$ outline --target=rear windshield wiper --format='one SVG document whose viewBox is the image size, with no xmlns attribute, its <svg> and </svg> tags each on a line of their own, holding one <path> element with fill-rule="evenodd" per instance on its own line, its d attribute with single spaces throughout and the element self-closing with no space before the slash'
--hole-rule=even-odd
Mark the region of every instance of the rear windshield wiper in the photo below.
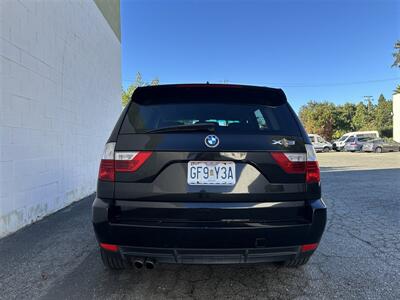
<svg viewBox="0 0 400 300">
<path fill-rule="evenodd" d="M 215 130 L 215 126 L 217 126 L 213 123 L 195 123 L 197 124 L 184 125 L 180 125 L 155 129 L 144 132 L 147 133 L 157 133 L 170 132 L 191 131 L 205 131 L 214 132 Z"/>
</svg>

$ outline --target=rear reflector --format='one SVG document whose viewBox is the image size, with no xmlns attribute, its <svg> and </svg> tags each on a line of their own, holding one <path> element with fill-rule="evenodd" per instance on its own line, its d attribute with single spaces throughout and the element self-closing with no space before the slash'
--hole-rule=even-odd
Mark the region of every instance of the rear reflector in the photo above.
<svg viewBox="0 0 400 300">
<path fill-rule="evenodd" d="M 117 245 L 104 243 L 100 243 L 100 247 L 104 249 L 109 251 L 116 252 L 120 249 L 119 248 Z"/>
<path fill-rule="evenodd" d="M 305 252 L 312 251 L 316 249 L 317 249 L 318 245 L 318 243 L 313 243 L 311 244 L 306 244 L 301 246 L 300 251 L 301 252 Z"/>
</svg>

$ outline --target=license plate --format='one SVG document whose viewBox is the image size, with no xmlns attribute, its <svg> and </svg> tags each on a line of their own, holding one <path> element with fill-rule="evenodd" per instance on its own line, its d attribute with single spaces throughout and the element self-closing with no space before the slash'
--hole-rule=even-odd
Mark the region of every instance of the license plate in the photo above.
<svg viewBox="0 0 400 300">
<path fill-rule="evenodd" d="M 234 162 L 226 161 L 189 161 L 188 166 L 187 183 L 190 185 L 233 185 L 236 183 L 235 164 Z"/>
</svg>

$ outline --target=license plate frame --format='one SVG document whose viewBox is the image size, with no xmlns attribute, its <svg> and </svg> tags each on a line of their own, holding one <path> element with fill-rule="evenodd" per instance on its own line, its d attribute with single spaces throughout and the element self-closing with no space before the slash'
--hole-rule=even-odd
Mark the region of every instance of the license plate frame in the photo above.
<svg viewBox="0 0 400 300">
<path fill-rule="evenodd" d="M 236 166 L 234 162 L 230 161 L 189 161 L 187 165 L 187 184 L 190 185 L 220 186 L 234 186 L 236 183 Z"/>
</svg>

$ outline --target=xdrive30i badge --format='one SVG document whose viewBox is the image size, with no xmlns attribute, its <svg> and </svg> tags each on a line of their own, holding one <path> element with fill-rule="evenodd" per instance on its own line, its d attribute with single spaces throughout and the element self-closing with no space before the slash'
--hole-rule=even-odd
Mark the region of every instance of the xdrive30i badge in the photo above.
<svg viewBox="0 0 400 300">
<path fill-rule="evenodd" d="M 205 145 L 210 148 L 214 148 L 218 146 L 219 144 L 219 138 L 215 135 L 208 135 L 207 137 L 206 135 L 205 141 Z"/>
</svg>

